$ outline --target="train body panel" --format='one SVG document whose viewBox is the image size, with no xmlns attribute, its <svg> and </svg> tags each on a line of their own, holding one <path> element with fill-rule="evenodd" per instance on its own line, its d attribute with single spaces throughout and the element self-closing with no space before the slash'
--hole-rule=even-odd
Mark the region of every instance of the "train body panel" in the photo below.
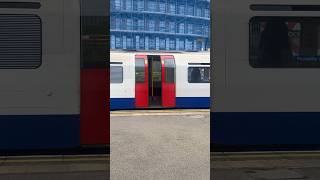
<svg viewBox="0 0 320 180">
<path fill-rule="evenodd" d="M 79 78 L 80 70 L 80 54 L 80 31 L 75 27 L 80 27 L 79 7 L 61 0 L 43 3 L 40 10 L 36 10 L 23 9 L 2 11 L 1 14 L 15 14 L 21 16 L 11 17 L 2 17 L 2 22 L 6 19 L 16 21 L 27 19 L 29 24 L 35 26 L 34 31 L 37 31 L 34 35 L 39 49 L 34 50 L 42 57 L 31 66 L 27 66 L 15 69 L 5 69 L 2 63 L 0 74 L 0 79 L 1 83 L 0 96 L 1 100 L 0 105 L 0 115 L 32 115 L 37 114 L 42 115 L 55 114 L 60 115 L 64 114 L 69 115 L 80 114 L 79 109 L 80 103 L 78 94 L 73 93 L 79 89 L 80 77 Z M 64 11 L 63 6 L 70 7 L 70 9 Z M 68 18 L 63 17 L 68 14 Z M 65 82 L 60 80 L 65 78 Z"/>
<path fill-rule="evenodd" d="M 189 68 L 200 68 L 199 73 L 202 69 L 202 78 L 209 76 L 209 71 L 204 71 L 209 69 L 210 66 L 209 53 L 174 53 L 166 52 L 162 53 L 142 52 L 123 52 L 111 52 L 111 109 L 115 110 L 120 109 L 136 109 L 136 76 L 137 72 L 135 71 L 136 65 L 136 57 L 148 57 L 144 60 L 149 66 L 149 77 L 144 77 L 148 79 L 149 93 L 149 103 L 146 108 L 166 108 L 162 101 L 166 101 L 161 95 L 164 91 L 163 80 L 173 82 L 173 89 L 166 92 L 173 92 L 174 97 L 168 99 L 174 99 L 171 103 L 175 104 L 170 108 L 209 108 L 210 104 L 209 79 L 206 79 L 206 82 L 200 82 L 194 83 L 188 81 L 190 77 Z M 167 67 L 160 67 L 160 64 L 166 63 L 166 57 L 169 61 L 173 58 L 173 63 L 171 64 L 175 72 L 171 74 L 170 70 L 163 70 Z M 168 72 L 171 78 L 167 77 L 159 77 L 164 72 Z M 152 98 L 154 98 L 159 101 L 157 105 L 153 105 Z M 156 86 L 153 90 L 151 86 L 152 83 Z M 123 78 L 115 76 L 123 76 Z M 121 71 L 120 67 L 124 68 Z M 153 92 L 154 97 L 151 96 Z M 146 82 L 144 78 L 143 82 Z"/>
<path fill-rule="evenodd" d="M 211 126 L 211 142 L 214 146 L 244 146 L 283 147 L 291 145 L 303 145 L 320 144 L 318 131 L 320 114 L 319 97 L 317 93 L 320 89 L 320 85 L 316 83 L 319 72 L 317 63 L 309 63 L 315 58 L 319 57 L 317 41 L 320 34 L 318 30 L 320 22 L 319 18 L 320 12 L 310 6 L 319 5 L 318 1 L 311 0 L 305 1 L 262 1 L 245 0 L 243 1 L 229 0 L 215 3 L 213 11 L 215 19 L 213 23 L 213 41 L 214 51 L 212 64 L 215 68 L 212 72 L 212 91 Z M 283 57 L 269 56 L 268 60 L 263 59 L 272 48 L 283 50 Z M 271 26 L 280 22 L 281 29 L 274 29 L 272 35 L 268 37 L 268 31 L 272 31 Z M 284 54 L 290 51 L 287 61 Z M 280 39 L 285 39 L 286 45 Z M 306 45 L 308 40 L 310 46 Z M 279 35 L 282 31 L 286 31 Z"/>
<path fill-rule="evenodd" d="M 27 29 L 33 30 L 34 41 L 36 41 L 32 47 L 37 46 L 34 51 L 40 58 L 35 58 L 33 64 L 25 63 L 16 68 L 7 68 L 1 62 L 0 80 L 1 84 L 0 95 L 1 100 L 0 105 L 0 149 L 34 149 L 66 148 L 79 146 L 80 140 L 77 135 L 80 131 L 80 103 L 79 94 L 74 92 L 79 92 L 80 75 L 80 32 L 78 28 L 80 25 L 80 8 L 78 4 L 73 2 L 59 0 L 42 3 L 41 8 L 36 10 L 30 9 L 5 10 L 0 13 L 8 15 L 0 15 L 1 21 L 4 24 L 6 20 L 14 22 L 25 21 L 25 35 L 30 36 Z M 20 44 L 13 44 L 13 41 L 6 44 L 9 50 L 10 45 L 23 46 Z M 11 27 L 19 26 L 18 23 Z M 26 53 L 25 58 L 29 58 Z M 65 10 L 64 7 L 70 7 Z"/>
<path fill-rule="evenodd" d="M 83 143 L 83 138 L 90 136 L 82 129 L 81 124 L 89 121 L 80 115 L 89 110 L 82 107 L 80 93 L 85 94 L 82 87 L 81 70 L 82 50 L 81 46 L 82 28 L 86 25 L 82 22 L 83 12 L 82 1 L 74 0 L 37 1 L 27 2 L 9 2 L 0 0 L 0 3 L 4 3 L 6 8 L 1 5 L 0 24 L 1 28 L 0 39 L 0 80 L 1 84 L 0 93 L 0 153 L 4 152 L 24 150 L 40 150 L 61 149 L 78 148 L 84 145 L 99 143 Z M 107 81 L 108 73 L 105 65 L 103 75 L 104 81 L 96 84 L 105 92 L 101 98 L 107 97 Z M 106 124 L 107 120 L 107 103 L 103 102 L 94 107 L 104 109 L 105 118 L 102 124 L 104 133 L 108 133 Z M 103 141 L 97 140 L 106 146 L 108 134 L 103 134 Z M 91 119 L 90 125 L 100 121 L 102 119 Z M 101 73 L 95 77 L 101 77 Z"/>
<path fill-rule="evenodd" d="M 187 74 L 188 72 L 188 68 L 193 67 L 210 67 L 209 62 L 210 64 L 210 59 L 208 58 L 209 54 L 199 53 L 199 54 L 195 53 L 188 55 L 174 55 L 177 63 L 177 80 L 176 85 L 177 89 L 176 94 L 176 100 L 177 108 L 206 108 L 210 107 L 210 85 L 207 83 L 189 83 Z"/>
<path fill-rule="evenodd" d="M 135 76 L 134 67 L 133 69 L 135 63 L 134 60 L 134 55 L 129 53 L 125 54 L 121 53 L 111 53 L 110 56 L 111 62 L 111 66 L 115 66 L 121 68 L 122 68 L 123 75 L 121 79 L 123 83 L 111 83 L 110 86 L 110 96 L 111 109 L 134 109 L 135 107 Z M 111 68 L 111 74 L 114 73 Z"/>
</svg>

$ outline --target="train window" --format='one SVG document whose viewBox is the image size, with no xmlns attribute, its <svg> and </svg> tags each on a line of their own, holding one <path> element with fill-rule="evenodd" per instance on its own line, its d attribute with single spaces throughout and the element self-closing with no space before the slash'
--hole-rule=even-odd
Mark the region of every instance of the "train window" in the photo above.
<svg viewBox="0 0 320 180">
<path fill-rule="evenodd" d="M 111 65 L 110 70 L 110 82 L 113 84 L 118 84 L 123 83 L 123 67 L 121 66 L 115 66 Z"/>
<path fill-rule="evenodd" d="M 108 43 L 109 39 L 110 38 L 106 36 L 109 34 L 109 21 L 108 12 L 109 6 L 108 8 L 109 3 L 106 1 L 98 0 L 81 0 L 81 61 L 81 68 L 98 68 L 104 69 L 108 67 L 109 59 L 109 55 L 108 51 L 110 43 Z M 116 47 L 118 43 L 118 39 L 116 37 Z"/>
<path fill-rule="evenodd" d="M 168 83 L 174 83 L 175 81 L 175 63 L 173 59 L 167 59 L 164 61 L 165 71 L 165 81 Z"/>
<path fill-rule="evenodd" d="M 143 59 L 136 59 L 135 64 L 135 75 L 136 83 L 144 83 L 145 81 L 145 60 Z"/>
<path fill-rule="evenodd" d="M 188 70 L 188 82 L 191 83 L 209 83 L 210 81 L 210 67 L 189 67 Z"/>
<path fill-rule="evenodd" d="M 249 55 L 250 55 L 249 60 L 251 66 L 255 68 L 311 68 L 320 67 L 320 18 L 312 17 L 254 17 L 250 20 Z"/>
<path fill-rule="evenodd" d="M 2 14 L 0 17 L 0 25 L 1 29 L 0 36 L 0 69 L 31 69 L 39 67 L 41 65 L 42 57 L 42 44 L 41 39 L 42 34 L 40 17 L 36 15 L 9 15 Z"/>
</svg>

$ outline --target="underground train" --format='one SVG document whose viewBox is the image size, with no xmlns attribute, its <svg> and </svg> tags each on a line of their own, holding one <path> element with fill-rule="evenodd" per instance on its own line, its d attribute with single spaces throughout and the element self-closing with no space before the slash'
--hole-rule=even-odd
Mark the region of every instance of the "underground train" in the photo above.
<svg viewBox="0 0 320 180">
<path fill-rule="evenodd" d="M 85 147 L 99 147 L 104 148 L 109 145 L 109 104 L 108 100 L 109 92 L 109 71 L 107 61 L 107 49 L 108 5 L 106 0 L 57 0 L 17 1 L 0 0 L 0 80 L 1 84 L 0 91 L 0 154 L 15 151 L 25 151 L 76 149 L 81 149 Z"/>
<path fill-rule="evenodd" d="M 157 53 L 149 52 L 140 52 L 112 51 L 110 54 L 110 105 L 111 110 L 131 109 L 162 108 L 210 108 L 210 61 L 209 52 L 161 52 Z"/>
<path fill-rule="evenodd" d="M 212 40 L 213 46 L 212 61 L 212 83 L 211 90 L 212 94 L 211 119 L 211 143 L 212 151 L 219 151 L 226 149 L 234 150 L 236 148 L 251 150 L 264 149 L 291 149 L 320 147 L 320 95 L 320 85 L 319 81 L 320 71 L 320 2 L 315 0 L 225 0 L 223 1 L 214 1 L 213 5 Z"/>
</svg>

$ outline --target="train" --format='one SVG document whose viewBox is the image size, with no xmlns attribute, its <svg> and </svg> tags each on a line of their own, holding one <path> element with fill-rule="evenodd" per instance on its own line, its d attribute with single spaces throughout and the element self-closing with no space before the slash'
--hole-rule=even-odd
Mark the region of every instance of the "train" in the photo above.
<svg viewBox="0 0 320 180">
<path fill-rule="evenodd" d="M 320 95 L 319 97 L 320 86 L 318 78 L 320 74 L 320 40 L 320 2 L 316 0 L 283 0 L 279 1 L 273 0 L 226 0 L 213 2 L 212 40 L 213 46 L 211 60 L 213 68 L 211 72 L 212 79 L 211 94 L 211 104 L 211 151 L 240 150 L 290 150 L 319 148 L 320 142 L 320 119 Z"/>
<path fill-rule="evenodd" d="M 108 43 L 107 39 L 108 29 L 108 3 L 104 0 L 72 0 L 26 1 L 14 1 L 0 0 L 0 70 L 0 100 L 0 153 L 7 153 L 15 151 L 24 152 L 54 150 L 79 149 L 94 147 L 100 147 L 107 150 L 110 143 L 109 128 L 109 88 Z"/>
<path fill-rule="evenodd" d="M 147 109 L 154 108 L 159 109 L 168 108 L 189 109 L 200 108 L 210 108 L 210 52 L 150 52 L 128 51 L 110 51 L 110 110 L 138 109 Z"/>
</svg>

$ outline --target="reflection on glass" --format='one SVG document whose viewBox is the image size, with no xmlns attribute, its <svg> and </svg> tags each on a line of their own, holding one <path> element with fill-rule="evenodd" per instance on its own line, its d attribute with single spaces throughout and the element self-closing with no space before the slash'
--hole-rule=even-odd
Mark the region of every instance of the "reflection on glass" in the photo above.
<svg viewBox="0 0 320 180">
<path fill-rule="evenodd" d="M 144 83 L 145 81 L 145 60 L 143 59 L 136 59 L 135 64 L 135 75 L 136 83 Z"/>
<path fill-rule="evenodd" d="M 255 17 L 250 22 L 250 64 L 254 67 L 258 68 L 267 67 L 320 67 L 320 18 L 300 17 L 286 17 L 288 18 L 280 17 Z"/>
<path fill-rule="evenodd" d="M 191 83 L 209 83 L 210 81 L 210 67 L 189 67 L 188 70 L 188 82 Z"/>
</svg>

